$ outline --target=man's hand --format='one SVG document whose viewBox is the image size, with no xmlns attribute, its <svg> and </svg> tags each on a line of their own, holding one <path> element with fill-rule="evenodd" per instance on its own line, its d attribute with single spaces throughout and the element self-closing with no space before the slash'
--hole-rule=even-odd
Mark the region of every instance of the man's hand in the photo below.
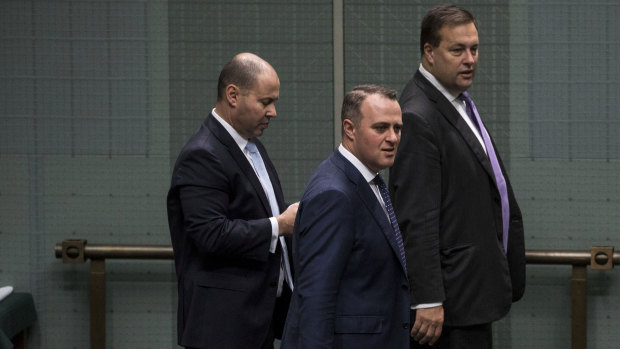
<svg viewBox="0 0 620 349">
<path fill-rule="evenodd" d="M 431 347 L 439 338 L 441 334 L 444 317 L 444 313 L 443 306 L 438 306 L 436 307 L 416 309 L 416 317 L 414 325 L 411 331 L 411 337 L 421 344 L 427 344 Z"/>
<path fill-rule="evenodd" d="M 299 201 L 290 205 L 283 213 L 276 217 L 278 223 L 279 231 L 279 236 L 292 236 L 294 223 L 299 203 Z"/>
</svg>

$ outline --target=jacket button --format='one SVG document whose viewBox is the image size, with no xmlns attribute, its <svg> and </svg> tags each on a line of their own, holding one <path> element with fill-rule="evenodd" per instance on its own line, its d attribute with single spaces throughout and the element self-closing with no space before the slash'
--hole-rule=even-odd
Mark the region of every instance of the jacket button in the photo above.
<svg viewBox="0 0 620 349">
<path fill-rule="evenodd" d="M 277 287 L 277 282 L 275 281 L 271 281 L 273 282 L 270 282 L 269 286 L 273 288 L 276 287 Z"/>
<path fill-rule="evenodd" d="M 402 325 L 403 329 L 404 329 L 408 330 L 409 328 L 409 323 L 402 323 Z"/>
<path fill-rule="evenodd" d="M 401 286 L 403 290 L 408 290 L 408 285 L 403 285 Z"/>
</svg>

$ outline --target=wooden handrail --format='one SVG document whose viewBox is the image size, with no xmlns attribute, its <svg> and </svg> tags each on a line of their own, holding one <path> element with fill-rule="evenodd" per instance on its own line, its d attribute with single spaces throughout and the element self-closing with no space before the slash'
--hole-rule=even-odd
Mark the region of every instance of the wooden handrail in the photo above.
<svg viewBox="0 0 620 349">
<path fill-rule="evenodd" d="M 130 259 L 157 260 L 174 258 L 172 246 L 160 245 L 103 245 L 95 244 L 89 245 L 86 240 L 65 240 L 55 245 L 55 256 L 62 259 L 64 263 L 84 263 L 91 260 L 90 283 L 90 335 L 91 349 L 105 349 L 105 259 Z M 620 265 L 620 254 L 614 252 L 614 248 L 605 246 L 601 247 L 596 246 L 587 251 L 561 250 L 526 250 L 526 264 L 551 265 L 572 265 L 571 290 L 571 349 L 586 349 L 587 345 L 586 335 L 587 323 L 586 315 L 587 311 L 587 267 L 594 269 L 612 269 L 614 265 Z"/>
</svg>

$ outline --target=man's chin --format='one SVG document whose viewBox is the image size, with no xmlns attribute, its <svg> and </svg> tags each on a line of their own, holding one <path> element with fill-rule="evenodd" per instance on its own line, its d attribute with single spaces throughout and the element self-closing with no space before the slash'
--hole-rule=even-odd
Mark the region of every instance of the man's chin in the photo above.
<svg viewBox="0 0 620 349">
<path fill-rule="evenodd" d="M 463 91 L 466 91 L 472 86 L 473 82 L 473 75 L 471 78 L 467 79 L 463 78 L 459 83 L 459 89 Z"/>
<path fill-rule="evenodd" d="M 392 166 L 394 162 L 394 158 L 393 156 L 384 160 L 382 164 L 382 169 L 384 169 L 388 168 Z"/>
</svg>

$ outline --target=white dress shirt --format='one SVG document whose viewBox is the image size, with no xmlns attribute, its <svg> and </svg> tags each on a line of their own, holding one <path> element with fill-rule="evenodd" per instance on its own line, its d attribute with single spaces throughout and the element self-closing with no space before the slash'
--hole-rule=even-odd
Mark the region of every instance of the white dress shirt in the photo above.
<svg viewBox="0 0 620 349">
<path fill-rule="evenodd" d="M 340 144 L 338 148 L 339 152 L 356 168 L 368 183 L 371 189 L 377 198 L 389 220 L 389 215 L 386 208 L 378 188 L 376 184 L 374 184 L 374 178 L 379 174 L 373 172 L 358 159 L 350 152 Z"/>
<path fill-rule="evenodd" d="M 429 72 L 420 64 L 419 70 L 424 77 L 436 88 L 443 94 L 448 101 L 450 101 L 455 108 L 470 128 L 478 140 L 482 147 L 485 152 L 487 151 L 483 139 L 477 126 L 473 124 L 473 122 L 467 114 L 465 104 L 465 102 L 458 98 L 459 94 L 455 96 L 446 90 L 433 75 Z"/>
<path fill-rule="evenodd" d="M 259 178 L 260 181 L 260 177 L 256 171 L 252 162 L 251 157 L 249 153 L 246 149 L 246 147 L 248 140 L 243 137 L 227 122 L 216 113 L 215 108 L 211 111 L 217 121 L 223 126 L 235 141 L 238 146 L 245 156 Z M 274 254 L 276 249 L 279 233 L 279 226 L 276 217 L 269 217 L 272 228 L 272 235 L 270 247 L 269 251 Z"/>
</svg>

